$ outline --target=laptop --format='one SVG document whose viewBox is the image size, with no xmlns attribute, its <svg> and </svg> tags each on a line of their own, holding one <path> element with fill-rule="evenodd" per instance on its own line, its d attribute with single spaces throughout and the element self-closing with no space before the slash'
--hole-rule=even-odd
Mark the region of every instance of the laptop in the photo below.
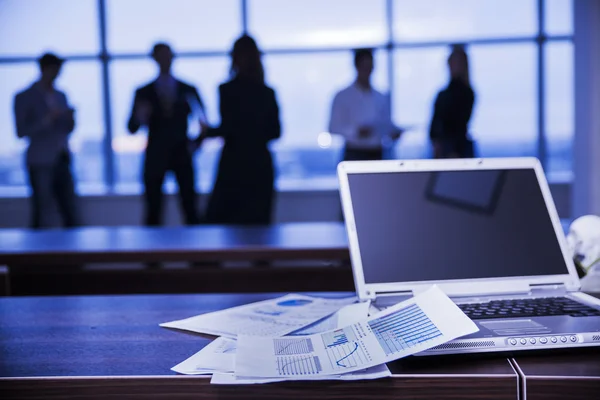
<svg viewBox="0 0 600 400">
<path fill-rule="evenodd" d="M 370 301 L 374 310 L 381 310 L 406 299 L 436 284 L 478 325 L 480 331 L 423 352 L 418 355 L 454 354 L 600 346 L 600 300 L 581 292 L 577 272 L 567 248 L 563 230 L 540 163 L 536 158 L 496 158 L 492 159 L 472 159 L 361 161 L 342 162 L 338 166 L 341 198 L 348 236 L 356 292 L 360 301 Z"/>
</svg>

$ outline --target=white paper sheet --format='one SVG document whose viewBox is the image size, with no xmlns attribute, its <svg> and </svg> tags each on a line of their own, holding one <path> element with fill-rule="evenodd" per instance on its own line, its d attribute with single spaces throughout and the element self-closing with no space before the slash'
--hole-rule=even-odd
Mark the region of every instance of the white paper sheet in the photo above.
<svg viewBox="0 0 600 400">
<path fill-rule="evenodd" d="M 179 329 L 208 334 L 233 338 L 240 334 L 256 336 L 283 336 L 313 323 L 334 313 L 344 306 L 355 302 L 357 298 L 330 299 L 294 294 L 290 294 L 280 298 L 259 302 L 201 315 L 181 320 L 164 323 L 159 326 Z"/>
<path fill-rule="evenodd" d="M 219 337 L 206 346 L 201 350 L 184 361 L 172 368 L 174 372 L 191 375 L 210 374 L 218 371 L 234 373 L 236 346 L 236 341 L 233 339 Z"/>
<path fill-rule="evenodd" d="M 293 332 L 286 336 L 294 336 L 309 335 L 317 333 L 320 333 L 353 324 L 365 319 L 368 315 L 370 304 L 370 302 L 362 302 L 345 306 L 332 315 L 297 331 Z"/>
<path fill-rule="evenodd" d="M 325 375 L 335 375 L 362 370 L 404 357 L 433 347 L 462 336 L 478 331 L 477 326 L 435 285 L 430 289 L 408 300 L 387 309 L 360 322 L 338 329 L 318 334 L 301 337 L 288 336 L 275 338 L 255 337 L 243 335 L 238 336 L 235 369 L 235 377 L 310 379 Z"/>
<path fill-rule="evenodd" d="M 313 380 L 345 380 L 349 381 L 354 380 L 364 380 L 377 379 L 391 376 L 391 373 L 385 364 L 375 366 L 364 370 L 338 375 L 324 375 L 311 378 Z M 287 378 L 246 378 L 236 377 L 234 373 L 229 373 L 215 372 L 212 377 L 211 384 L 226 384 L 228 385 L 235 384 L 239 385 L 244 384 L 260 384 L 287 381 Z"/>
</svg>

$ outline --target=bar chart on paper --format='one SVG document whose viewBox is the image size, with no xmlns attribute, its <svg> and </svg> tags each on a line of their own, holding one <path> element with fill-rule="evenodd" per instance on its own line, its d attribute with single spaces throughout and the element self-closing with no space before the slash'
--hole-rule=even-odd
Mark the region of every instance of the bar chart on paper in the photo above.
<svg viewBox="0 0 600 400">
<path fill-rule="evenodd" d="M 406 349 L 414 347 L 429 341 L 442 335 L 443 334 L 416 303 L 405 308 L 396 311 L 390 314 L 372 320 L 368 323 L 373 333 L 387 356 L 400 352 Z"/>
</svg>

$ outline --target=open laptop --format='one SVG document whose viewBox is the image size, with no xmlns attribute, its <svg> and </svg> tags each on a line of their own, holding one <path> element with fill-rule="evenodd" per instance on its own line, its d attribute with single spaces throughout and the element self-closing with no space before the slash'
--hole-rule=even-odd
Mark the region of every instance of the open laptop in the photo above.
<svg viewBox="0 0 600 400">
<path fill-rule="evenodd" d="M 342 162 L 338 167 L 341 196 L 348 237 L 356 291 L 360 301 L 370 301 L 377 310 L 383 309 L 437 284 L 478 326 L 480 331 L 428 350 L 419 355 L 472 353 L 593 346 L 600 346 L 600 300 L 581 292 L 577 272 L 567 250 L 565 237 L 540 162 L 534 158 L 474 159 Z"/>
</svg>

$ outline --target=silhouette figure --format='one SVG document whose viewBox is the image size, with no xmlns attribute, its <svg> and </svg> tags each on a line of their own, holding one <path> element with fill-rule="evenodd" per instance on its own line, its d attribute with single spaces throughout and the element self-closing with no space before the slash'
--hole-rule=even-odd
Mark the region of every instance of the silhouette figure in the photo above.
<svg viewBox="0 0 600 400">
<path fill-rule="evenodd" d="M 455 45 L 448 59 L 448 64 L 450 75 L 450 81 L 447 87 L 439 92 L 435 101 L 433 116 L 430 127 L 430 138 L 433 146 L 434 158 L 467 158 L 474 157 L 474 143 L 468 136 L 468 125 L 472 112 L 475 99 L 475 95 L 470 83 L 468 57 L 462 45 Z"/>
<path fill-rule="evenodd" d="M 64 60 L 51 53 L 46 53 L 39 58 L 40 78 L 28 88 L 14 96 L 14 111 L 17 135 L 21 138 L 29 138 L 29 143 L 26 154 L 26 162 L 31 190 L 31 228 L 45 228 L 51 226 L 51 217 L 55 199 L 65 227 L 73 227 L 79 224 L 77 201 L 71 169 L 71 157 L 68 145 L 69 137 L 75 126 L 74 116 L 75 110 L 69 105 L 66 95 L 55 87 L 55 81 L 60 73 Z"/>
<path fill-rule="evenodd" d="M 342 90 L 335 95 L 332 106 L 329 128 L 330 133 L 339 134 L 345 138 L 344 160 L 380 160 L 383 156 L 383 141 L 386 137 L 396 141 L 403 131 L 394 125 L 391 120 L 388 97 L 374 89 L 371 84 L 371 77 L 374 67 L 373 53 L 371 49 L 356 49 L 354 53 L 354 63 L 356 70 L 356 80 L 348 87 Z"/>
<path fill-rule="evenodd" d="M 235 42 L 231 56 L 231 80 L 219 86 L 221 125 L 215 128 L 204 127 L 204 137 L 222 137 L 224 142 L 215 183 L 207 208 L 207 222 L 218 224 L 260 225 L 270 223 L 274 194 L 274 170 L 272 157 L 268 145 L 270 141 L 280 137 L 279 110 L 274 90 L 265 85 L 260 52 L 255 42 L 251 37 L 244 35 Z"/>
<path fill-rule="evenodd" d="M 180 203 L 187 225 L 200 223 L 200 219 L 197 211 L 194 169 L 192 155 L 199 145 L 198 141 L 192 142 L 188 137 L 188 118 L 196 106 L 204 111 L 204 105 L 196 88 L 173 77 L 171 70 L 173 52 L 168 44 L 158 43 L 153 47 L 152 56 L 159 68 L 159 76 L 152 82 L 136 90 L 134 102 L 128 124 L 129 131 L 134 135 L 142 125 L 148 128 L 148 139 L 145 155 L 143 172 L 145 207 L 145 224 L 151 226 L 162 224 L 163 195 L 162 186 L 167 171 L 173 171 L 178 182 Z"/>
</svg>

